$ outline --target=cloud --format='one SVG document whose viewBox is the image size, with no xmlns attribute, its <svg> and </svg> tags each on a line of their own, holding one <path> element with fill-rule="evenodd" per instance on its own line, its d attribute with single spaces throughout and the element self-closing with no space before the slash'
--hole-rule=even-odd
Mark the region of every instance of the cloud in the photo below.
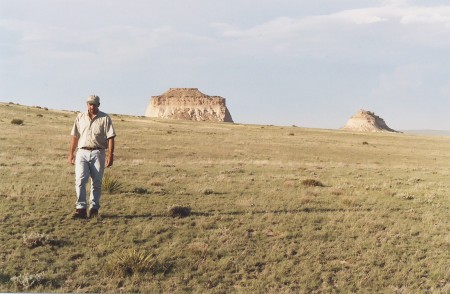
<svg viewBox="0 0 450 294">
<path fill-rule="evenodd" d="M 158 54 L 170 54 L 176 52 L 176 57 L 192 58 L 195 54 L 189 52 L 200 52 L 205 56 L 219 56 L 220 54 L 232 56 L 267 56 L 271 55 L 314 58 L 334 57 L 344 60 L 362 60 L 372 56 L 381 56 L 382 60 L 391 55 L 391 59 L 399 58 L 400 52 L 409 46 L 417 46 L 441 48 L 450 48 L 450 38 L 446 37 L 450 32 L 450 6 L 441 6 L 431 7 L 410 5 L 405 1 L 386 1 L 380 6 L 344 10 L 333 13 L 295 18 L 283 16 L 277 17 L 260 24 L 248 28 L 244 28 L 223 22 L 209 24 L 215 31 L 192 32 L 188 27 L 166 25 L 155 27 L 149 27 L 138 24 L 132 25 L 113 25 L 98 27 L 54 26 L 47 24 L 4 19 L 0 21 L 0 30 L 16 33 L 20 40 L 10 46 L 17 46 L 17 50 L 11 50 L 17 52 L 30 59 L 39 58 L 58 60 L 82 60 L 118 64 L 124 64 L 145 59 L 154 52 Z M 391 53 L 386 52 L 386 48 L 390 48 Z M 381 61 L 375 57 L 375 62 Z"/>
<path fill-rule="evenodd" d="M 407 33 L 402 37 L 403 41 L 420 42 L 422 46 L 427 46 L 430 41 L 429 31 L 434 31 L 435 41 L 446 46 L 450 46 L 450 41 L 442 42 L 442 36 L 450 34 L 450 6 L 441 6 L 431 7 L 406 5 L 402 0 L 402 5 L 391 3 L 387 5 L 358 9 L 345 10 L 325 15 L 310 16 L 299 18 L 280 17 L 256 26 L 244 29 L 223 23 L 213 25 L 219 30 L 222 37 L 234 39 L 251 40 L 262 43 L 278 42 L 283 40 L 293 44 L 301 40 L 302 45 L 314 44 L 319 41 L 325 45 L 331 40 L 336 39 L 336 35 L 341 39 L 358 37 L 364 39 L 377 36 L 377 32 L 390 35 L 402 32 Z M 418 25 L 423 26 L 417 30 Z"/>
<path fill-rule="evenodd" d="M 196 43 L 204 44 L 208 42 L 208 38 L 179 30 L 167 25 L 158 27 L 150 28 L 138 26 L 113 25 L 102 27 L 95 27 L 90 29 L 75 27 L 62 27 L 33 22 L 13 20 L 0 20 L 0 35 L 14 35 L 13 41 L 9 44 L 11 55 L 0 55 L 0 62 L 4 64 L 14 64 L 20 67 L 28 67 L 32 71 L 40 71 L 50 68 L 61 67 L 86 72 L 86 68 L 91 67 L 94 72 L 99 68 L 129 67 L 151 58 L 156 59 L 161 58 L 166 54 L 177 52 L 172 59 L 176 60 L 180 55 L 187 54 L 190 50 L 183 52 L 183 48 L 193 48 Z"/>
</svg>

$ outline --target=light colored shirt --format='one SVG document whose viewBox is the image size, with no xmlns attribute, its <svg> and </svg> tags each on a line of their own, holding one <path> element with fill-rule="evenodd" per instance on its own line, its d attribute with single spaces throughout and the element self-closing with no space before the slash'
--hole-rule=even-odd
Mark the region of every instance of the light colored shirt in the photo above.
<svg viewBox="0 0 450 294">
<path fill-rule="evenodd" d="M 108 149 L 108 139 L 112 138 L 116 136 L 112 121 L 110 117 L 106 113 L 99 111 L 95 117 L 91 120 L 89 116 L 88 112 L 79 113 L 76 118 L 71 132 L 71 135 L 78 138 L 78 148 L 88 147 L 89 148 L 93 148 Z"/>
</svg>

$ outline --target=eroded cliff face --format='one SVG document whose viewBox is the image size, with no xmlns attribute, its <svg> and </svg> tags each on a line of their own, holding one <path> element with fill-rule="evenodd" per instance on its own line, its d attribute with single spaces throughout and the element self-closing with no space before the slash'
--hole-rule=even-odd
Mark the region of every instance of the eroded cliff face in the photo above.
<svg viewBox="0 0 450 294">
<path fill-rule="evenodd" d="M 355 115 L 351 117 L 347 123 L 342 129 L 345 130 L 361 131 L 368 132 L 398 132 L 388 127 L 383 119 L 376 115 L 372 112 L 363 110 L 359 110 Z"/>
<path fill-rule="evenodd" d="M 150 117 L 204 121 L 229 122 L 233 122 L 231 115 L 226 106 L 225 99 L 219 96 L 209 96 L 202 93 L 196 88 L 172 88 L 160 96 L 152 96 L 151 100 L 147 108 L 145 116 Z"/>
</svg>

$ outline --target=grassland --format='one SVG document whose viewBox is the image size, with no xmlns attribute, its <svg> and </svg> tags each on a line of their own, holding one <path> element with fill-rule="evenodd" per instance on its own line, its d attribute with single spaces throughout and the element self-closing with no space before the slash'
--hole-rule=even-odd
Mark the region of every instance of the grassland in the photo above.
<svg viewBox="0 0 450 294">
<path fill-rule="evenodd" d="M 76 114 L 68 111 L 55 111 L 3 103 L 0 111 L 0 291 L 74 292 L 217 293 L 321 293 L 325 292 L 394 293 L 450 293 L 450 222 L 449 218 L 450 164 L 450 138 L 399 134 L 368 134 L 304 128 L 161 120 L 112 114 L 117 133 L 115 165 L 105 173 L 120 185 L 115 193 L 103 193 L 99 219 L 73 221 L 70 216 L 74 209 L 74 168 L 67 162 L 70 129 Z M 168 209 L 174 206 L 190 207 L 188 217 L 171 217 Z M 14 124 L 11 120 L 22 120 L 24 124 Z"/>
</svg>

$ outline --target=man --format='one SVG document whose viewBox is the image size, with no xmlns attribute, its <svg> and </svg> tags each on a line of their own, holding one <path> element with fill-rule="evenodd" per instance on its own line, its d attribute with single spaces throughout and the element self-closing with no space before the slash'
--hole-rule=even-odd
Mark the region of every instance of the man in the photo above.
<svg viewBox="0 0 450 294">
<path fill-rule="evenodd" d="M 100 208 L 100 200 L 102 185 L 102 180 L 106 160 L 106 167 L 112 167 L 114 158 L 114 139 L 116 135 L 111 119 L 106 113 L 99 111 L 100 99 L 97 95 L 90 95 L 87 100 L 87 111 L 77 115 L 71 133 L 70 153 L 68 159 L 70 164 L 75 165 L 75 185 L 77 197 L 76 204 L 76 210 L 72 217 L 76 219 L 88 217 L 87 211 L 86 184 L 91 176 L 91 184 L 89 210 L 89 217 L 96 217 Z M 77 147 L 76 157 L 74 154 Z M 106 148 L 108 151 L 106 156 Z"/>
</svg>

